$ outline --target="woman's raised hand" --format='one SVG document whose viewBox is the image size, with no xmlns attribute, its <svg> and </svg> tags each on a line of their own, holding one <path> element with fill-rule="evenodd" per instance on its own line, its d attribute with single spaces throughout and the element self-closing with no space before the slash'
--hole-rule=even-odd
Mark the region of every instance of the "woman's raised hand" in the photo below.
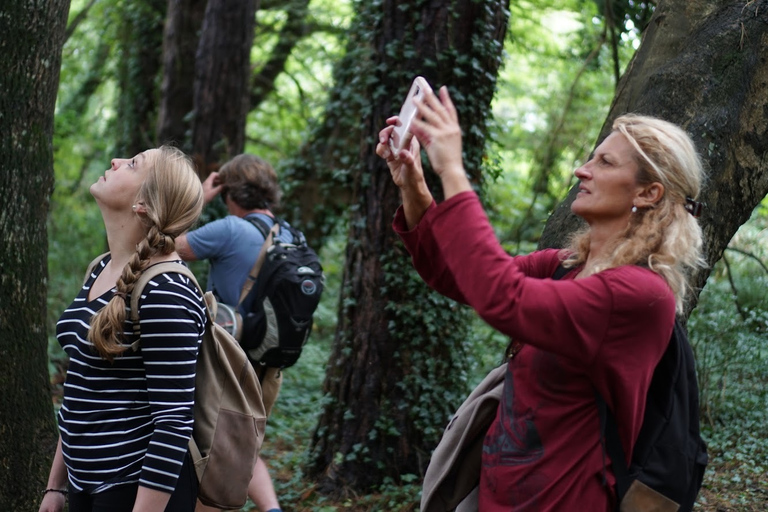
<svg viewBox="0 0 768 512">
<path fill-rule="evenodd" d="M 387 126 L 379 132 L 379 139 L 376 149 L 377 155 L 386 160 L 394 183 L 401 191 L 406 222 L 410 230 L 415 226 L 432 203 L 433 199 L 425 180 L 420 155 L 420 146 L 416 136 L 412 138 L 409 148 L 401 150 L 396 157 L 389 146 L 389 141 L 391 133 L 398 121 L 397 115 L 386 120 Z"/>
<path fill-rule="evenodd" d="M 428 155 L 433 168 L 438 175 L 459 170 L 463 173 L 462 152 L 462 137 L 456 109 L 450 98 L 447 88 L 444 86 L 439 89 L 439 98 L 431 91 L 426 92 L 423 98 L 416 98 L 415 102 L 418 107 L 418 115 L 412 123 L 411 130 L 423 145 Z"/>
<path fill-rule="evenodd" d="M 393 182 L 401 189 L 407 189 L 420 186 L 420 183 L 424 182 L 424 176 L 420 156 L 420 146 L 415 137 L 411 139 L 409 148 L 401 150 L 397 156 L 395 156 L 389 145 L 389 141 L 391 133 L 398 121 L 397 115 L 386 120 L 388 126 L 383 129 L 379 132 L 379 142 L 376 148 L 376 154 L 385 159 L 392 175 Z"/>
<path fill-rule="evenodd" d="M 439 99 L 433 92 L 427 92 L 423 99 L 415 99 L 418 110 L 418 116 L 412 121 L 411 130 L 415 137 L 423 144 L 435 173 L 439 175 L 442 181 L 446 200 L 458 193 L 472 189 L 463 165 L 462 154 L 462 137 L 456 109 L 451 100 L 447 89 L 444 85 L 439 91 Z"/>
</svg>

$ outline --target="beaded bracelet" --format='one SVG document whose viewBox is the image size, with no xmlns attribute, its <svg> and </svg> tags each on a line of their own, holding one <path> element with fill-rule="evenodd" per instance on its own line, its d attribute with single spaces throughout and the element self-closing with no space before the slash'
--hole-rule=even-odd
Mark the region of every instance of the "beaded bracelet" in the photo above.
<svg viewBox="0 0 768 512">
<path fill-rule="evenodd" d="M 68 494 L 68 491 L 66 490 L 51 488 L 49 488 L 42 491 L 43 496 L 50 492 L 54 492 L 59 493 L 65 496 L 65 498 Z"/>
</svg>

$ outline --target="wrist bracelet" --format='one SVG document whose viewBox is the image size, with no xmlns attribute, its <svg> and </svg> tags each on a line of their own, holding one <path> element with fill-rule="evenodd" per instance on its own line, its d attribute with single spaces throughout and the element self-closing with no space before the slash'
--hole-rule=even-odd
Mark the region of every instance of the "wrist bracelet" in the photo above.
<svg viewBox="0 0 768 512">
<path fill-rule="evenodd" d="M 66 490 L 53 488 L 49 488 L 42 491 L 43 496 L 50 492 L 54 492 L 59 493 L 65 496 L 65 497 L 68 495 L 68 491 Z"/>
</svg>

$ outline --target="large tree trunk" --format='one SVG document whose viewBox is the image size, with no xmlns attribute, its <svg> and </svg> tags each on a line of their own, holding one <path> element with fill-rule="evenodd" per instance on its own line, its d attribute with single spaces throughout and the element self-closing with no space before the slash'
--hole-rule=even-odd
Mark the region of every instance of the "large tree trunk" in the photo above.
<svg viewBox="0 0 768 512">
<path fill-rule="evenodd" d="M 242 152 L 244 148 L 246 116 L 248 112 L 250 69 L 250 55 L 255 24 L 256 0 L 243 0 L 236 2 L 225 0 L 208 0 L 195 62 L 194 102 L 195 106 L 192 137 L 194 157 L 201 177 L 205 177 L 220 163 Z"/>
<path fill-rule="evenodd" d="M 409 2 L 387 0 L 381 4 L 361 4 L 344 61 L 339 64 L 333 98 L 345 99 L 342 108 L 331 108 L 323 124 L 331 130 L 312 144 L 331 159 L 317 166 L 356 162 L 345 171 L 355 180 L 338 327 L 324 386 L 328 399 L 314 436 L 309 473 L 320 481 L 321 491 L 333 494 L 367 490 L 389 477 L 397 481 L 403 474 L 421 474 L 448 418 L 465 391 L 462 345 L 466 338 L 467 310 L 428 290 L 413 271 L 409 259 L 391 228 L 392 216 L 401 199 L 384 162 L 374 154 L 378 133 L 387 118 L 398 110 L 414 76 L 421 73 L 434 85 L 449 84 L 459 112 L 464 132 L 466 165 L 479 179 L 486 123 L 501 58 L 501 49 L 507 23 L 507 3 L 494 1 L 442 1 L 416 8 Z M 352 159 L 342 144 L 359 149 Z"/>
<path fill-rule="evenodd" d="M 168 4 L 163 41 L 163 74 L 157 128 L 157 139 L 160 145 L 170 143 L 191 152 L 191 124 L 190 117 L 193 110 L 194 101 L 193 88 L 189 85 L 194 83 L 195 69 L 195 57 L 199 41 L 199 34 L 205 11 L 207 0 L 168 0 Z"/>
<path fill-rule="evenodd" d="M 129 158 L 155 145 L 155 130 L 157 110 L 157 83 L 161 62 L 162 34 L 166 8 L 166 0 L 132 0 L 121 5 L 118 33 L 119 48 L 118 73 L 120 92 L 118 100 L 117 131 L 115 156 Z"/>
<path fill-rule="evenodd" d="M 47 255 L 48 246 L 46 225 L 53 182 L 53 159 L 52 144 L 53 118 L 69 0 L 29 1 L 5 0 L 0 8 L 0 115 L 0 210 L 0 510 L 17 511 L 37 510 L 47 478 L 57 438 L 51 399 L 47 363 L 46 307 Z"/>
<path fill-rule="evenodd" d="M 768 87 L 768 61 L 765 50 L 768 39 L 768 1 L 670 0 L 660 2 L 644 35 L 642 43 L 619 84 L 614 102 L 599 139 L 608 135 L 613 119 L 628 111 L 656 116 L 683 126 L 692 137 L 711 173 L 701 196 L 707 205 L 700 220 L 704 231 L 707 261 L 712 264 L 719 259 L 734 234 L 768 192 Z M 580 221 L 569 210 L 577 190 L 576 186 L 549 219 L 540 243 L 544 247 L 561 247 Z M 703 288 L 710 271 L 704 268 L 690 278 L 695 289 Z M 695 298 L 688 307 L 688 313 L 695 305 Z"/>
</svg>

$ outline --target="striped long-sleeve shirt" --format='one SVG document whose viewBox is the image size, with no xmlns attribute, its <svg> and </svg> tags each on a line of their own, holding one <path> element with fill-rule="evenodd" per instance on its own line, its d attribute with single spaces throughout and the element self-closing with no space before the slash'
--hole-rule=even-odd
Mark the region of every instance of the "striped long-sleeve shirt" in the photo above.
<svg viewBox="0 0 768 512">
<path fill-rule="evenodd" d="M 128 349 L 111 363 L 103 359 L 87 339 L 90 318 L 112 298 L 114 289 L 91 301 L 87 300 L 89 289 L 109 259 L 108 255 L 94 270 L 73 302 L 60 318 L 57 325 L 58 341 L 70 357 L 59 420 L 63 454 L 72 488 L 94 494 L 118 485 L 137 482 L 142 486 L 169 493 L 174 490 L 192 432 L 196 358 L 205 327 L 204 303 L 195 286 L 185 277 L 176 273 L 161 274 L 146 284 L 139 302 L 141 336 L 138 350 Z M 127 311 L 124 335 L 126 345 L 135 341 L 129 310 Z M 125 301 L 130 309 L 130 297 Z"/>
</svg>

